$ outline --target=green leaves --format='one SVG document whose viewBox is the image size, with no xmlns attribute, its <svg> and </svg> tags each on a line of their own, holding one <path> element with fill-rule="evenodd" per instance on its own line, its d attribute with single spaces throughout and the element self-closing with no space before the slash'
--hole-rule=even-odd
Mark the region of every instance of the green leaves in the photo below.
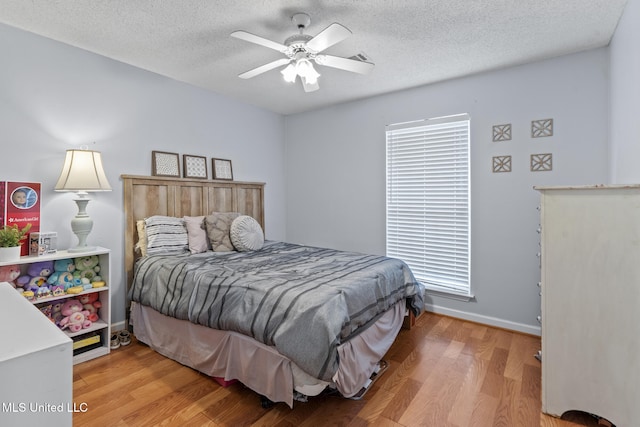
<svg viewBox="0 0 640 427">
<path fill-rule="evenodd" d="M 11 226 L 4 226 L 4 228 L 0 230 L 0 247 L 12 247 L 19 246 L 21 240 L 25 238 L 27 234 L 31 227 L 31 223 L 27 223 L 27 224 L 24 228 L 20 229 L 16 223 Z"/>
</svg>

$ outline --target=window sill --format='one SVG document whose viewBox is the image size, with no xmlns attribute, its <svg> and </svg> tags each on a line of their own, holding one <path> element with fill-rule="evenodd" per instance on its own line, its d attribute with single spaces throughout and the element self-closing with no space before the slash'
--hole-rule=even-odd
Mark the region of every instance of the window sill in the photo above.
<svg viewBox="0 0 640 427">
<path fill-rule="evenodd" d="M 437 289 L 429 287 L 423 284 L 425 288 L 425 295 L 429 295 L 447 298 L 466 302 L 475 301 L 475 296 L 466 294 L 456 293 L 452 291 L 444 291 L 441 289 Z"/>
</svg>

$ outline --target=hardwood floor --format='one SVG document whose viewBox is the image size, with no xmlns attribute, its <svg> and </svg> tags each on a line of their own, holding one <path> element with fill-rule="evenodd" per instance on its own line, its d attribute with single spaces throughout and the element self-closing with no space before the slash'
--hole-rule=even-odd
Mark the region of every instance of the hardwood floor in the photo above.
<svg viewBox="0 0 640 427">
<path fill-rule="evenodd" d="M 460 426 L 520 427 L 531 426 L 598 426 L 597 420 L 589 415 L 577 413 L 568 421 L 540 414 L 541 364 L 532 356 L 541 348 L 539 338 L 427 313 L 417 319 L 415 327 L 410 330 L 403 330 L 386 356 L 389 367 L 361 400 L 351 400 L 333 396 L 314 397 L 305 403 L 295 402 L 293 410 L 281 403 L 267 409 L 262 408 L 258 395 L 238 383 L 225 388 L 210 378 L 166 358 L 134 339 L 131 345 L 113 351 L 109 355 L 74 366 L 74 403 L 87 411 L 74 413 L 74 426 L 320 426 L 428 426 L 437 427 Z"/>
</svg>

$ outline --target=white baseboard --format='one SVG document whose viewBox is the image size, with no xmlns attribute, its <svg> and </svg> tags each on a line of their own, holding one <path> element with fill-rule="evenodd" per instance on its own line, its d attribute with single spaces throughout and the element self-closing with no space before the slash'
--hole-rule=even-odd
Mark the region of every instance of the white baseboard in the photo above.
<svg viewBox="0 0 640 427">
<path fill-rule="evenodd" d="M 426 303 L 425 306 L 426 311 L 483 324 L 496 327 L 520 332 L 532 335 L 541 336 L 541 326 L 523 324 L 509 321 L 493 317 L 481 315 L 434 305 Z"/>
<path fill-rule="evenodd" d="M 120 321 L 122 322 L 113 323 L 111 324 L 111 328 L 112 334 L 114 331 L 118 331 L 126 329 L 126 321 Z"/>
</svg>

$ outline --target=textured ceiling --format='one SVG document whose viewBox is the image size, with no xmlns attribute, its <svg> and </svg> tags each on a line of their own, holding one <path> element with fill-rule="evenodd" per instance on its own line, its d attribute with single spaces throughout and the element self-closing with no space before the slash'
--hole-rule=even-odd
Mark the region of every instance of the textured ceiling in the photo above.
<svg viewBox="0 0 640 427">
<path fill-rule="evenodd" d="M 607 45 L 626 4 L 626 0 L 361 0 L 344 1 L 322 0 L 241 0 L 231 1 L 209 0 L 0 0 L 0 22 L 19 28 L 283 114 L 291 114 L 352 100 Z M 314 36 L 335 21 L 350 29 L 353 35 L 328 49 L 324 53 L 348 57 L 363 52 L 376 66 L 370 74 L 362 75 L 318 66 L 320 91 L 305 93 L 300 84 L 287 84 L 276 69 L 248 80 L 237 78 L 238 74 L 281 57 L 279 52 L 229 37 L 234 30 L 243 30 L 280 43 L 297 32 L 290 17 L 299 11 L 311 15 L 311 24 L 305 32 Z"/>
</svg>

